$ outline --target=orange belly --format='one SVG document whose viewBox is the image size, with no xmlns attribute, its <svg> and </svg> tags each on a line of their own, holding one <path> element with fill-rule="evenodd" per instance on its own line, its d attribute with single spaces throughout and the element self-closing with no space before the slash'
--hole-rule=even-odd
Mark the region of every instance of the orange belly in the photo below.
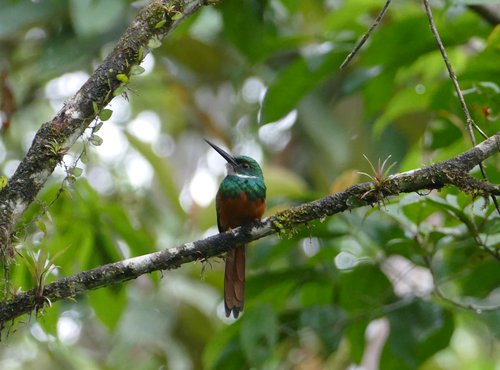
<svg viewBox="0 0 500 370">
<path fill-rule="evenodd" d="M 266 204 L 264 199 L 250 200 L 243 191 L 238 197 L 230 198 L 223 198 L 219 195 L 217 196 L 216 205 L 218 217 L 219 231 L 225 231 L 229 229 L 244 225 L 250 222 L 260 219 L 264 213 Z"/>
</svg>

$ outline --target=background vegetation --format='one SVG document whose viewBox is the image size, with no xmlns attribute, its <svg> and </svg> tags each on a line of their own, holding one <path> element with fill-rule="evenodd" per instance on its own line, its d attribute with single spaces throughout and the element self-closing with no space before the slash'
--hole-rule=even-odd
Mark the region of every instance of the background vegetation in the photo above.
<svg viewBox="0 0 500 370">
<path fill-rule="evenodd" d="M 111 102 L 112 115 L 92 137 L 89 131 L 67 156 L 18 226 L 17 248 L 20 255 L 12 272 L 12 290 L 28 290 L 36 286 L 35 276 L 45 269 L 45 283 L 116 260 L 159 250 L 215 233 L 214 195 L 224 171 L 223 161 L 202 140 L 207 137 L 234 151 L 253 156 L 263 164 L 268 191 L 268 214 L 369 179 L 358 172 L 373 173 L 365 155 L 375 166 L 386 159 L 393 172 L 409 170 L 453 156 L 471 147 L 461 110 L 420 1 L 396 1 L 368 43 L 345 70 L 338 67 L 383 6 L 381 1 L 228 0 L 202 9 L 171 34 L 143 63 L 144 73 L 134 76 L 126 93 Z M 123 285 L 99 290 L 54 305 L 36 316 L 26 317 L 3 332 L 0 359 L 1 369 L 122 369 L 201 369 L 323 369 L 364 368 L 397 369 L 498 369 L 500 325 L 500 276 L 499 272 L 500 219 L 492 203 L 451 188 L 424 196 L 413 194 L 389 200 L 375 208 L 366 208 L 312 223 L 286 238 L 267 237 L 249 248 L 246 313 L 236 323 L 222 316 L 222 259 L 184 266 L 177 271 L 152 274 Z M 0 3 L 0 61 L 3 134 L 0 144 L 0 172 L 9 178 L 30 145 L 35 131 L 61 108 L 63 102 L 78 90 L 137 13 L 137 5 L 125 0 L 49 0 L 36 2 L 7 0 Z M 489 135 L 499 130 L 500 29 L 460 3 L 446 1 L 433 4 L 435 20 L 476 123 Z M 500 176 L 498 157 L 485 163 L 490 182 L 498 183 Z"/>
</svg>

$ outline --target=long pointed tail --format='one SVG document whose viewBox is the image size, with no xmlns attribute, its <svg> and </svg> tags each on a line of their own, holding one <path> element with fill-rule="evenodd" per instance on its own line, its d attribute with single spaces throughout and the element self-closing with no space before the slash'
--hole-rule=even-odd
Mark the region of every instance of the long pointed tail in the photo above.
<svg viewBox="0 0 500 370">
<path fill-rule="evenodd" d="M 243 309 L 244 303 L 245 273 L 245 263 L 246 246 L 244 245 L 229 252 L 225 264 L 224 287 L 224 299 L 226 316 L 229 317 L 232 311 L 234 318 L 238 318 L 239 314 Z"/>
</svg>

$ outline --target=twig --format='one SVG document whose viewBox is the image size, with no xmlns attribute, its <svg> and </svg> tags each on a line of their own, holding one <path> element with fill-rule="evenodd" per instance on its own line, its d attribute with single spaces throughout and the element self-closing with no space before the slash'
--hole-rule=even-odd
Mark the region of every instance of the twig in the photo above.
<svg viewBox="0 0 500 370">
<path fill-rule="evenodd" d="M 432 262 L 429 258 L 426 262 L 427 268 L 428 268 L 434 282 L 434 287 L 433 292 L 437 297 L 446 302 L 452 305 L 461 309 L 467 310 L 471 310 L 475 312 L 491 312 L 496 311 L 500 309 L 500 305 L 481 305 L 476 303 L 470 302 L 461 302 L 448 296 L 443 292 L 437 279 L 436 273 L 432 264 Z"/>
<path fill-rule="evenodd" d="M 142 9 L 117 43 L 115 47 L 76 94 L 67 102 L 52 120 L 43 124 L 34 137 L 32 145 L 6 186 L 0 189 L 0 258 L 5 265 L 15 256 L 11 243 L 15 223 L 32 202 L 64 155 L 86 129 L 104 107 L 124 88 L 123 81 L 130 77 L 132 66 L 140 64 L 151 48 L 158 46 L 161 40 L 187 17 L 206 4 L 207 0 L 154 0 Z"/>
<path fill-rule="evenodd" d="M 414 239 L 420 247 L 425 254 L 423 260 L 433 280 L 433 286 L 432 293 L 439 298 L 444 301 L 452 305 L 461 309 L 470 310 L 477 312 L 491 312 L 500 309 L 499 305 L 492 306 L 490 305 L 487 306 L 469 302 L 467 303 L 459 301 L 447 296 L 442 290 L 438 281 L 437 277 L 436 272 L 432 263 L 432 256 L 427 253 L 418 232 L 414 234 Z M 443 281 L 441 279 L 441 284 Z"/>
<path fill-rule="evenodd" d="M 7 322 L 41 307 L 45 302 L 54 302 L 76 296 L 87 291 L 127 281 L 154 271 L 175 269 L 186 263 L 198 260 L 202 260 L 219 255 L 240 245 L 277 233 L 286 233 L 313 220 L 321 219 L 348 210 L 374 204 L 380 201 L 380 196 L 385 198 L 403 193 L 415 192 L 424 189 L 439 189 L 447 185 L 463 186 L 470 191 L 470 185 L 467 181 L 467 173 L 483 160 L 500 152 L 500 132 L 468 151 L 446 161 L 422 168 L 390 176 L 380 184 L 370 182 L 353 185 L 341 192 L 285 210 L 263 220 L 197 241 L 186 243 L 177 247 L 101 266 L 45 285 L 42 300 L 33 290 L 13 296 L 9 301 L 0 303 L 0 328 Z M 500 186 L 492 185 L 489 189 L 496 194 L 500 194 Z M 381 187 L 375 192 L 365 194 L 376 186 Z"/>
<path fill-rule="evenodd" d="M 481 305 L 474 303 L 464 303 L 456 300 L 447 296 L 441 289 L 439 285 L 435 285 L 434 290 L 435 295 L 444 301 L 462 309 L 471 310 L 477 312 L 491 312 L 500 310 L 500 305 L 490 305 L 492 306 Z"/>
<path fill-rule="evenodd" d="M 391 0 L 387 0 L 384 6 L 373 23 L 368 30 L 363 36 L 352 51 L 348 55 L 340 66 L 339 68 L 342 69 L 350 62 L 367 40 L 374 30 L 378 25 L 386 13 L 391 2 Z"/>
<path fill-rule="evenodd" d="M 455 73 L 451 64 L 449 61 L 445 48 L 442 42 L 438 31 L 435 24 L 430 6 L 428 0 L 423 0 L 426 11 L 428 17 L 431 30 L 435 38 L 440 51 L 447 69 L 450 78 L 453 84 L 462 109 L 466 119 L 467 128 L 472 141 L 473 145 L 476 145 L 476 140 L 473 131 L 473 126 L 484 138 L 488 137 L 477 125 L 474 121 L 471 116 L 464 98 Z"/>
<path fill-rule="evenodd" d="M 466 103 L 457 79 L 456 75 L 450 62 L 434 21 L 431 8 L 428 0 L 423 0 L 424 5 L 429 22 L 431 30 L 435 38 L 448 72 L 450 78 L 453 84 L 462 109 L 466 119 L 466 126 L 473 145 L 476 145 L 476 141 L 473 130 L 474 127 L 484 138 L 488 137 L 474 121 L 471 116 Z M 483 178 L 487 180 L 487 176 L 482 163 L 480 163 L 479 166 Z M 495 196 L 491 196 L 497 211 L 500 215 L 500 208 Z"/>
</svg>

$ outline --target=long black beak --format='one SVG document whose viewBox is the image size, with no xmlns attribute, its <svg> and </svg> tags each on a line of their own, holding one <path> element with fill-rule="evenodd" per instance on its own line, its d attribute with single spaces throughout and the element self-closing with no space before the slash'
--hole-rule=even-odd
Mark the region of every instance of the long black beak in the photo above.
<svg viewBox="0 0 500 370">
<path fill-rule="evenodd" d="M 207 143 L 223 157 L 229 163 L 234 167 L 238 167 L 238 163 L 236 161 L 233 156 L 232 156 L 228 153 L 219 147 L 209 141 L 205 139 L 204 139 Z"/>
</svg>

